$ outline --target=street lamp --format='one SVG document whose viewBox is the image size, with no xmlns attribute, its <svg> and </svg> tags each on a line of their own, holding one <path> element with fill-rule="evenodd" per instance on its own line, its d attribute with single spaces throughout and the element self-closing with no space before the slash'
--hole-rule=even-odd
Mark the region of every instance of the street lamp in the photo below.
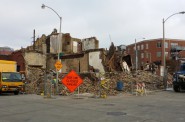
<svg viewBox="0 0 185 122">
<path fill-rule="evenodd" d="M 57 17 L 58 16 L 60 20 L 60 24 L 59 33 L 61 33 L 61 28 L 62 18 L 55 10 L 50 7 L 43 4 L 42 4 L 41 8 L 43 9 L 48 8 L 52 10 L 56 15 L 57 13 Z"/>
<path fill-rule="evenodd" d="M 137 69 L 135 69 L 137 73 L 138 65 L 138 56 L 137 43 L 137 39 L 135 39 L 135 67 Z M 140 39 L 144 39 L 146 38 L 142 38 Z"/>
<path fill-rule="evenodd" d="M 43 4 L 42 4 L 41 8 L 43 9 L 48 8 L 52 10 L 59 18 L 60 19 L 60 23 L 59 34 L 61 34 L 61 27 L 62 21 L 62 17 L 60 16 L 59 15 L 55 10 L 50 7 Z M 61 61 L 59 60 L 60 56 L 61 46 L 60 44 L 61 40 L 57 40 L 59 41 L 58 48 L 58 61 Z M 58 94 L 58 72 L 57 70 L 56 83 L 56 90 Z"/>
<path fill-rule="evenodd" d="M 165 22 L 171 17 L 178 14 L 185 14 L 185 11 L 183 11 L 181 12 L 175 13 L 171 15 L 165 19 L 163 17 L 163 23 L 162 21 L 163 25 L 163 43 L 162 41 L 163 49 L 163 67 L 164 65 L 163 72 L 163 79 L 165 90 L 167 85 L 166 79 L 165 76 L 166 78 L 166 72 L 167 74 L 166 69 L 166 60 L 165 47 Z"/>
</svg>

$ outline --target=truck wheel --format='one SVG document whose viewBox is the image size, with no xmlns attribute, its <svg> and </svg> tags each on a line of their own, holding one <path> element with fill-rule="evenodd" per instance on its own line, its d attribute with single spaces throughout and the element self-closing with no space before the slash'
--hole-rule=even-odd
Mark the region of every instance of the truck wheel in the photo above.
<svg viewBox="0 0 185 122">
<path fill-rule="evenodd" d="M 14 95 L 18 95 L 19 93 L 19 91 L 14 91 Z"/>
<path fill-rule="evenodd" d="M 179 86 L 174 85 L 173 88 L 175 92 L 180 92 L 180 90 Z"/>
</svg>

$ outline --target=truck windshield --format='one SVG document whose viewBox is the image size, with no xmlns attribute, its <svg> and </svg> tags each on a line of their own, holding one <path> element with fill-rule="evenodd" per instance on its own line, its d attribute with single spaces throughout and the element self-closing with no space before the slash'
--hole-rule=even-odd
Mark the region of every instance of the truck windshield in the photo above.
<svg viewBox="0 0 185 122">
<path fill-rule="evenodd" d="M 180 71 L 185 71 L 185 64 L 182 64 L 180 67 Z"/>
<path fill-rule="evenodd" d="M 22 79 L 20 74 L 19 73 L 11 72 L 3 72 L 2 75 L 2 81 L 7 82 L 22 82 Z"/>
</svg>

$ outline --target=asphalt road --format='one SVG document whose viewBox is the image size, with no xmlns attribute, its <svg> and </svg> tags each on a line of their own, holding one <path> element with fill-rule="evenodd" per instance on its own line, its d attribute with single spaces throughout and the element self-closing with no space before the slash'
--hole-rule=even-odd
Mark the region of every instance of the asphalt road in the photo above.
<svg viewBox="0 0 185 122">
<path fill-rule="evenodd" d="M 42 96 L 36 95 L 17 95 L 19 96 L 11 95 L 0 95 L 0 122 L 185 122 L 185 93 L 175 93 L 172 91 L 161 91 L 159 92 L 154 92 L 146 96 L 135 96 L 126 94 L 122 94 L 115 96 L 109 97 L 105 99 L 99 98 L 91 98 L 85 97 L 77 99 L 76 97 L 72 96 L 58 96 L 51 99 L 47 99 Z"/>
</svg>

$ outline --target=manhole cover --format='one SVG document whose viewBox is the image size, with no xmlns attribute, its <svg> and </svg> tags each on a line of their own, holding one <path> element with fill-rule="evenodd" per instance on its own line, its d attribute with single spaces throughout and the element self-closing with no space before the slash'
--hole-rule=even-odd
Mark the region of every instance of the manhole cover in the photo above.
<svg viewBox="0 0 185 122">
<path fill-rule="evenodd" d="M 102 104 L 105 106 L 114 106 L 114 104 Z"/>
<path fill-rule="evenodd" d="M 137 105 L 140 107 L 156 107 L 153 105 Z"/>
<path fill-rule="evenodd" d="M 107 112 L 107 116 L 108 115 L 116 116 L 127 115 L 127 113 L 121 112 Z"/>
<path fill-rule="evenodd" d="M 144 122 L 161 122 L 157 120 L 147 119 L 147 120 L 142 121 Z"/>
<path fill-rule="evenodd" d="M 85 99 L 82 97 L 73 97 L 73 99 Z"/>
</svg>

